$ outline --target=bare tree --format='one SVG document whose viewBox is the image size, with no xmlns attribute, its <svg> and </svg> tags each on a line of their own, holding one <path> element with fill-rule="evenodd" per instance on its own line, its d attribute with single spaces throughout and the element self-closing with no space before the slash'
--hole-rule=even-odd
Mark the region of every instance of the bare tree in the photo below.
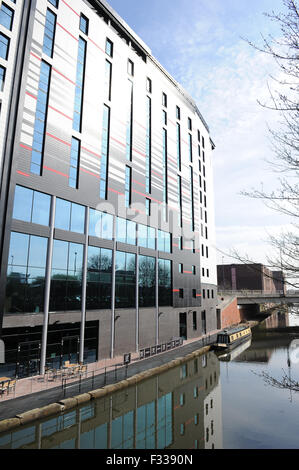
<svg viewBox="0 0 299 470">
<path fill-rule="evenodd" d="M 283 233 L 278 237 L 270 236 L 269 242 L 276 250 L 277 256 L 271 259 L 267 259 L 267 266 L 275 270 L 282 270 L 286 273 L 287 283 L 292 287 L 299 288 L 299 239 L 298 235 L 299 199 L 299 187 L 298 183 L 299 169 L 299 103 L 298 99 L 299 85 L 299 9 L 296 0 L 281 0 L 285 8 L 285 13 L 264 13 L 268 18 L 279 26 L 281 32 L 280 37 L 276 38 L 270 35 L 266 37 L 261 35 L 263 43 L 259 46 L 246 39 L 249 45 L 262 53 L 270 55 L 277 65 L 277 72 L 276 77 L 270 75 L 269 94 L 269 102 L 258 102 L 263 107 L 275 111 L 279 117 L 277 129 L 269 129 L 273 152 L 273 157 L 270 163 L 274 171 L 280 174 L 278 190 L 267 193 L 264 189 L 248 191 L 244 191 L 240 194 L 253 198 L 262 200 L 268 207 L 290 217 L 291 230 Z M 249 262 L 233 251 L 233 256 L 244 262 Z"/>
</svg>

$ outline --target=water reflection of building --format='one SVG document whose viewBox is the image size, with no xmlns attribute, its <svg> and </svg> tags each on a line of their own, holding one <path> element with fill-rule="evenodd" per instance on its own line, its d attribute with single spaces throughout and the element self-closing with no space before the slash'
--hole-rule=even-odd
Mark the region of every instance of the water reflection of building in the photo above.
<svg viewBox="0 0 299 470">
<path fill-rule="evenodd" d="M 283 327 L 285 327 L 289 326 L 289 314 L 283 311 L 283 312 L 278 311 L 278 312 L 273 313 L 272 315 L 265 319 L 263 323 L 263 327 L 267 329 Z"/>
<path fill-rule="evenodd" d="M 129 449 L 189 449 L 222 448 L 222 420 L 220 374 L 219 363 L 214 353 L 210 352 L 162 374 L 151 378 L 135 386 L 63 414 L 0 436 L 0 448 L 66 448 Z"/>
</svg>

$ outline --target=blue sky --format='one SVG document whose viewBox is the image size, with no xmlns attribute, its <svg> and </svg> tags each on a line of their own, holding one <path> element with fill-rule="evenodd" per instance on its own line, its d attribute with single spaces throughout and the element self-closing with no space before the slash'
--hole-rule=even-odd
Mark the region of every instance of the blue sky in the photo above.
<svg viewBox="0 0 299 470">
<path fill-rule="evenodd" d="M 265 160 L 271 158 L 271 145 L 267 126 L 273 127 L 279 118 L 276 114 L 261 108 L 257 103 L 257 99 L 264 101 L 268 99 L 267 81 L 269 73 L 277 73 L 271 58 L 254 50 L 240 37 L 245 37 L 259 44 L 261 38 L 260 34 L 278 37 L 280 33 L 276 25 L 264 16 L 263 12 L 283 11 L 282 0 L 202 0 L 108 0 L 110 4 L 150 48 L 153 54 L 166 69 L 193 97 L 210 128 L 212 138 L 217 146 L 213 153 L 214 167 L 216 239 L 217 248 L 228 254 L 235 247 L 242 255 L 247 254 L 257 262 L 266 262 L 266 254 L 271 254 L 271 249 L 267 242 L 268 234 L 276 234 L 289 223 L 288 219 L 266 208 L 261 201 L 256 201 L 240 195 L 240 191 L 263 188 L 269 191 L 278 186 L 277 175 L 272 174 Z M 224 262 L 234 262 L 231 258 L 224 256 Z M 223 254 L 219 253 L 217 262 L 221 263 Z"/>
</svg>

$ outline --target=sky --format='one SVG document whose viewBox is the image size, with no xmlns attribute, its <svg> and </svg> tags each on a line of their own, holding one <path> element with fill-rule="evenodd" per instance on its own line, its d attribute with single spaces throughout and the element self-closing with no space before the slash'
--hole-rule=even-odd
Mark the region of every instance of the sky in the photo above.
<svg viewBox="0 0 299 470">
<path fill-rule="evenodd" d="M 269 235 L 277 235 L 288 227 L 289 219 L 267 208 L 261 201 L 242 196 L 240 192 L 255 189 L 271 190 L 279 186 L 277 179 L 279 175 L 274 173 L 267 162 L 273 154 L 268 128 L 277 127 L 278 115 L 261 107 L 256 101 L 269 102 L 268 82 L 270 73 L 278 75 L 272 58 L 255 50 L 242 37 L 261 45 L 261 34 L 279 37 L 280 32 L 276 24 L 262 13 L 284 11 L 282 0 L 178 0 L 107 0 L 110 4 L 147 45 L 161 64 L 185 89 L 193 98 L 210 129 L 211 136 L 217 148 L 212 152 L 214 175 L 216 241 L 218 264 L 236 262 L 230 255 L 235 249 L 243 256 L 248 255 L 252 261 L 266 263 L 266 257 L 274 255 L 267 239 Z"/>
</svg>

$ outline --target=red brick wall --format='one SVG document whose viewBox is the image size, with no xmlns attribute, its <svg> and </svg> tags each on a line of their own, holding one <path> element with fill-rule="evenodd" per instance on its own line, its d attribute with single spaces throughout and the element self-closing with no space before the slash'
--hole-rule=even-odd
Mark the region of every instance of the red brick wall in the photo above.
<svg viewBox="0 0 299 470">
<path fill-rule="evenodd" d="M 229 327 L 230 326 L 234 324 L 237 324 L 241 322 L 240 312 L 238 308 L 237 301 L 236 297 L 230 304 L 221 311 L 221 328 Z"/>
</svg>

